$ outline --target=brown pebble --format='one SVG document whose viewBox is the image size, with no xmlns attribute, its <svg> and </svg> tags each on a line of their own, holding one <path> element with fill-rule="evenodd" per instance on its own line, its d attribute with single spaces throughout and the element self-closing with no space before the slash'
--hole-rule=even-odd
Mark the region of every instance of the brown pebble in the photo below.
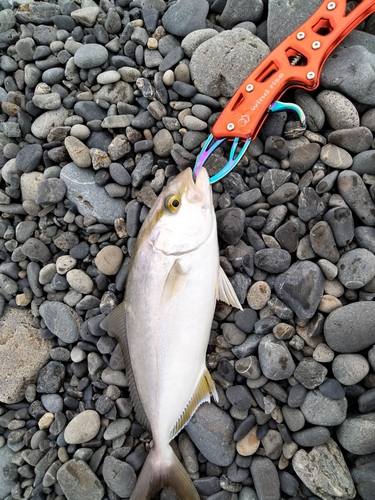
<svg viewBox="0 0 375 500">
<path fill-rule="evenodd" d="M 99 271 L 105 275 L 109 276 L 114 275 L 118 272 L 121 266 L 123 258 L 123 254 L 120 248 L 114 245 L 108 245 L 99 251 L 95 259 L 95 263 Z"/>
</svg>

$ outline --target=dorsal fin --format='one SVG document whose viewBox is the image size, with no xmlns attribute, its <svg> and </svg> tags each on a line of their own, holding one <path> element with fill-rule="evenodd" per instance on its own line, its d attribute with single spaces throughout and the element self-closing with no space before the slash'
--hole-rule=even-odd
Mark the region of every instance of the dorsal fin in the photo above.
<svg viewBox="0 0 375 500">
<path fill-rule="evenodd" d="M 202 403 L 209 402 L 212 395 L 215 401 L 218 402 L 218 396 L 215 385 L 212 379 L 210 374 L 206 368 L 199 382 L 197 387 L 192 396 L 188 404 L 176 423 L 171 432 L 170 439 L 171 440 L 185 427 L 192 417 L 196 410 Z"/>
<path fill-rule="evenodd" d="M 144 428 L 151 433 L 150 425 L 142 405 L 136 385 L 129 354 L 125 322 L 125 306 L 123 302 L 110 312 L 106 318 L 102 321 L 100 326 L 107 331 L 111 332 L 115 337 L 119 343 L 124 357 L 126 373 L 126 377 L 129 384 L 129 389 L 131 400 L 137 416 L 137 419 Z"/>
<path fill-rule="evenodd" d="M 238 309 L 242 310 L 242 307 L 233 288 L 233 287 L 223 269 L 219 265 L 219 270 L 217 284 L 216 295 L 216 299 L 226 303 Z"/>
</svg>

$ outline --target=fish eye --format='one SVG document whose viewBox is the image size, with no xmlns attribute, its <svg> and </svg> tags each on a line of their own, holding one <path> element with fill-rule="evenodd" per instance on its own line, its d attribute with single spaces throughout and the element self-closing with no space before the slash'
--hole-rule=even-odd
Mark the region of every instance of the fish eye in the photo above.
<svg viewBox="0 0 375 500">
<path fill-rule="evenodd" d="M 170 212 L 174 213 L 179 209 L 181 202 L 181 200 L 179 196 L 177 195 L 172 195 L 168 197 L 165 202 L 165 208 L 169 210 Z"/>
</svg>

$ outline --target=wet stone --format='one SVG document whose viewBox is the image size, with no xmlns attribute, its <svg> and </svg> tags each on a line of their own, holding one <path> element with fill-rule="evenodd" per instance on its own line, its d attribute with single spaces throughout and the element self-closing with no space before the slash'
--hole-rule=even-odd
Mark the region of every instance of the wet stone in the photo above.
<svg viewBox="0 0 375 500">
<path fill-rule="evenodd" d="M 320 146 L 315 143 L 311 143 L 299 147 L 293 150 L 290 156 L 289 161 L 291 169 L 299 174 L 303 174 L 312 167 L 318 158 L 320 153 Z"/>
<path fill-rule="evenodd" d="M 302 190 L 298 199 L 298 216 L 302 221 L 307 222 L 312 219 L 321 214 L 324 210 L 325 206 L 320 197 L 314 189 L 310 187 L 307 187 Z"/>
</svg>

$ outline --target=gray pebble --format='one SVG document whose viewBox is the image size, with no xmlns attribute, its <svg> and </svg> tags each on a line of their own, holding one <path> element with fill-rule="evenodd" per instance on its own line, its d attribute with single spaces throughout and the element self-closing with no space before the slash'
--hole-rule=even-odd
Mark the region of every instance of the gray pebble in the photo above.
<svg viewBox="0 0 375 500">
<path fill-rule="evenodd" d="M 257 495 L 259 500 L 280 500 L 280 483 L 276 467 L 270 459 L 266 457 L 254 456 L 254 457 L 250 466 L 250 470 L 254 483 Z"/>
<path fill-rule="evenodd" d="M 337 436 L 340 443 L 343 447 L 346 450 L 357 455 L 367 455 L 375 452 L 375 411 L 364 415 L 350 416 L 337 428 Z"/>
<path fill-rule="evenodd" d="M 348 245 L 353 240 L 354 236 L 354 222 L 352 214 L 350 208 L 339 207 L 335 207 L 328 211 L 324 216 L 324 220 L 329 224 L 331 228 L 337 245 L 342 247 Z"/>
<path fill-rule="evenodd" d="M 325 116 L 323 111 L 321 107 L 316 100 L 312 98 L 310 93 L 306 91 L 301 89 L 297 89 L 294 94 L 296 103 L 301 107 L 304 112 L 306 116 L 306 122 L 309 130 L 316 132 L 322 129 L 325 121 Z"/>
<path fill-rule="evenodd" d="M 290 266 L 291 261 L 291 257 L 289 252 L 283 249 L 273 248 L 266 248 L 257 251 L 254 255 L 254 262 L 257 267 L 262 270 L 267 272 L 276 274 L 284 272 L 288 270 Z"/>
<path fill-rule="evenodd" d="M 339 252 L 336 246 L 336 244 L 331 227 L 328 223 L 324 221 L 320 221 L 311 228 L 310 234 L 310 238 L 311 246 L 314 252 L 321 257 L 328 260 L 333 263 L 335 263 L 339 260 L 340 256 Z"/>
<path fill-rule="evenodd" d="M 295 408 L 286 405 L 282 407 L 282 414 L 284 418 L 285 423 L 288 427 L 290 431 L 295 432 L 299 431 L 304 428 L 305 423 L 305 419 L 302 413 L 299 409 Z"/>
<path fill-rule="evenodd" d="M 324 163 L 330 167 L 339 169 L 344 170 L 350 167 L 353 163 L 353 159 L 349 153 L 344 149 L 334 144 L 326 144 L 321 148 L 320 158 Z"/>
<path fill-rule="evenodd" d="M 65 377 L 65 369 L 64 365 L 60 362 L 56 361 L 50 361 L 39 373 L 37 383 L 37 392 L 47 394 L 54 394 L 58 393 L 61 386 Z"/>
<path fill-rule="evenodd" d="M 311 168 L 319 157 L 321 149 L 319 145 L 315 143 L 311 143 L 309 144 L 303 145 L 293 150 L 289 158 L 289 163 L 291 169 L 299 174 L 303 174 L 304 173 Z"/>
<path fill-rule="evenodd" d="M 365 248 L 375 254 L 375 228 L 371 227 L 363 226 L 357 226 L 354 231 L 355 239 L 359 246 Z"/>
<path fill-rule="evenodd" d="M 358 127 L 353 128 L 336 130 L 330 133 L 328 137 L 329 142 L 336 145 L 346 149 L 348 151 L 354 153 L 360 153 L 370 149 L 373 140 L 373 136 L 371 131 L 365 127 Z M 352 165 L 347 153 L 345 158 L 342 159 L 343 164 L 342 168 L 348 164 Z M 345 153 L 341 155 L 345 157 Z"/>
<path fill-rule="evenodd" d="M 199 92 L 214 97 L 222 95 L 230 97 L 237 89 L 242 82 L 268 53 L 268 47 L 257 37 L 243 28 L 230 31 L 225 31 L 207 40 L 202 44 L 197 47 L 192 56 L 190 63 L 190 70 L 192 79 Z"/>
<path fill-rule="evenodd" d="M 219 236 L 227 243 L 231 245 L 235 245 L 239 240 L 243 233 L 244 228 L 245 216 L 244 212 L 239 208 L 228 208 L 216 212 L 217 224 Z"/>
<path fill-rule="evenodd" d="M 178 36 L 183 37 L 194 31 L 206 28 L 206 17 L 209 9 L 209 5 L 206 1 L 194 0 L 180 0 L 180 2 L 174 4 L 167 10 L 162 19 L 163 25 L 168 32 Z"/>
<path fill-rule="evenodd" d="M 57 477 L 58 483 L 67 499 L 68 500 L 79 500 L 87 496 L 92 500 L 101 500 L 104 495 L 104 487 L 101 482 L 89 466 L 82 460 L 71 459 L 60 467 L 57 473 Z"/>
<path fill-rule="evenodd" d="M 332 90 L 324 90 L 318 94 L 316 100 L 325 112 L 328 123 L 335 130 L 337 130 L 355 127 L 359 127 L 359 114 L 355 107 L 350 100 L 340 93 Z"/>
<path fill-rule="evenodd" d="M 375 165 L 374 160 L 375 156 L 373 150 L 369 150 L 367 151 L 363 151 L 358 154 L 354 156 L 352 165 L 351 170 L 362 176 L 364 174 L 375 175 Z"/>
<path fill-rule="evenodd" d="M 373 67 L 375 55 L 370 52 L 364 47 L 360 45 L 348 47 L 338 47 L 334 52 L 327 60 L 323 68 L 321 76 L 321 84 L 326 88 L 333 88 L 337 89 L 357 102 L 374 105 L 375 101 L 375 96 L 373 92 L 368 90 L 372 87 L 374 80 L 374 73 L 370 71 L 363 75 L 363 66 Z M 340 116 L 345 108 L 341 109 L 337 108 L 337 115 Z M 350 74 L 347 70 L 350 64 L 351 69 Z M 353 113 L 351 120 L 357 115 Z"/>
<path fill-rule="evenodd" d="M 108 52 L 106 48 L 99 44 L 87 44 L 82 46 L 74 53 L 74 62 L 79 68 L 88 69 L 100 66 L 107 60 L 108 56 Z"/>
<path fill-rule="evenodd" d="M 259 345 L 259 361 L 263 374 L 268 378 L 272 380 L 282 380 L 291 376 L 295 369 L 295 364 L 286 345 L 283 341 L 279 340 L 272 334 L 268 334 L 263 337 Z"/>
<path fill-rule="evenodd" d="M 33 260 L 36 260 L 42 262 L 47 262 L 51 258 L 51 254 L 47 246 L 40 240 L 36 238 L 31 238 L 23 244 L 21 248 L 24 255 Z"/>
<path fill-rule="evenodd" d="M 357 458 L 355 462 L 355 466 L 350 471 L 359 495 L 364 500 L 371 500 L 373 493 L 373 472 L 375 464 L 375 457 L 372 455 Z"/>
<path fill-rule="evenodd" d="M 300 383 L 308 389 L 313 389 L 323 383 L 328 372 L 327 368 L 310 357 L 305 357 L 307 358 L 302 359 L 295 369 L 294 376 Z"/>
<path fill-rule="evenodd" d="M 189 436 L 202 454 L 212 463 L 223 466 L 227 466 L 232 463 L 235 455 L 235 444 L 233 440 L 234 426 L 232 419 L 229 415 L 215 405 L 203 404 L 198 409 L 188 424 L 185 428 Z"/>
<path fill-rule="evenodd" d="M 348 404 L 346 398 L 338 400 L 334 400 L 326 397 L 317 389 L 308 392 L 305 399 L 300 408 L 307 422 L 315 425 L 328 426 L 340 425 L 346 418 Z"/>
<path fill-rule="evenodd" d="M 375 206 L 363 181 L 357 173 L 350 171 L 344 171 L 339 174 L 337 184 L 340 195 L 344 198 L 345 201 L 360 219 L 364 223 L 369 226 L 375 226 Z"/>
<path fill-rule="evenodd" d="M 335 379 L 326 379 L 319 387 L 320 392 L 325 396 L 331 399 L 341 399 L 346 396 L 345 395 L 345 390 L 339 382 Z"/>
<path fill-rule="evenodd" d="M 366 376 L 370 369 L 369 364 L 365 357 L 361 355 L 357 354 L 340 354 L 334 358 L 332 365 L 332 372 L 335 378 L 342 384 L 346 386 L 356 384 L 362 380 Z"/>
<path fill-rule="evenodd" d="M 21 149 L 17 155 L 16 160 L 17 168 L 23 172 L 30 172 L 36 169 L 39 165 L 41 161 L 43 153 L 42 147 L 38 144 L 29 144 L 31 145 L 26 145 Z"/>
<path fill-rule="evenodd" d="M 79 331 L 82 321 L 75 311 L 67 305 L 59 302 L 51 301 L 45 301 L 40 307 L 40 313 L 50 331 L 67 343 L 75 342 L 79 336 Z"/>
<path fill-rule="evenodd" d="M 297 316 L 304 319 L 310 319 L 315 313 L 323 294 L 324 286 L 324 277 L 321 271 L 317 265 L 309 261 L 302 261 L 294 264 L 284 273 L 277 276 L 275 282 L 275 290 L 279 298 L 294 311 Z"/>
<path fill-rule="evenodd" d="M 373 253 L 368 250 L 361 248 L 357 248 L 342 255 L 337 265 L 338 269 L 338 277 L 341 283 L 347 288 L 353 290 L 361 288 L 371 281 L 375 274 L 375 257 Z"/>
</svg>

